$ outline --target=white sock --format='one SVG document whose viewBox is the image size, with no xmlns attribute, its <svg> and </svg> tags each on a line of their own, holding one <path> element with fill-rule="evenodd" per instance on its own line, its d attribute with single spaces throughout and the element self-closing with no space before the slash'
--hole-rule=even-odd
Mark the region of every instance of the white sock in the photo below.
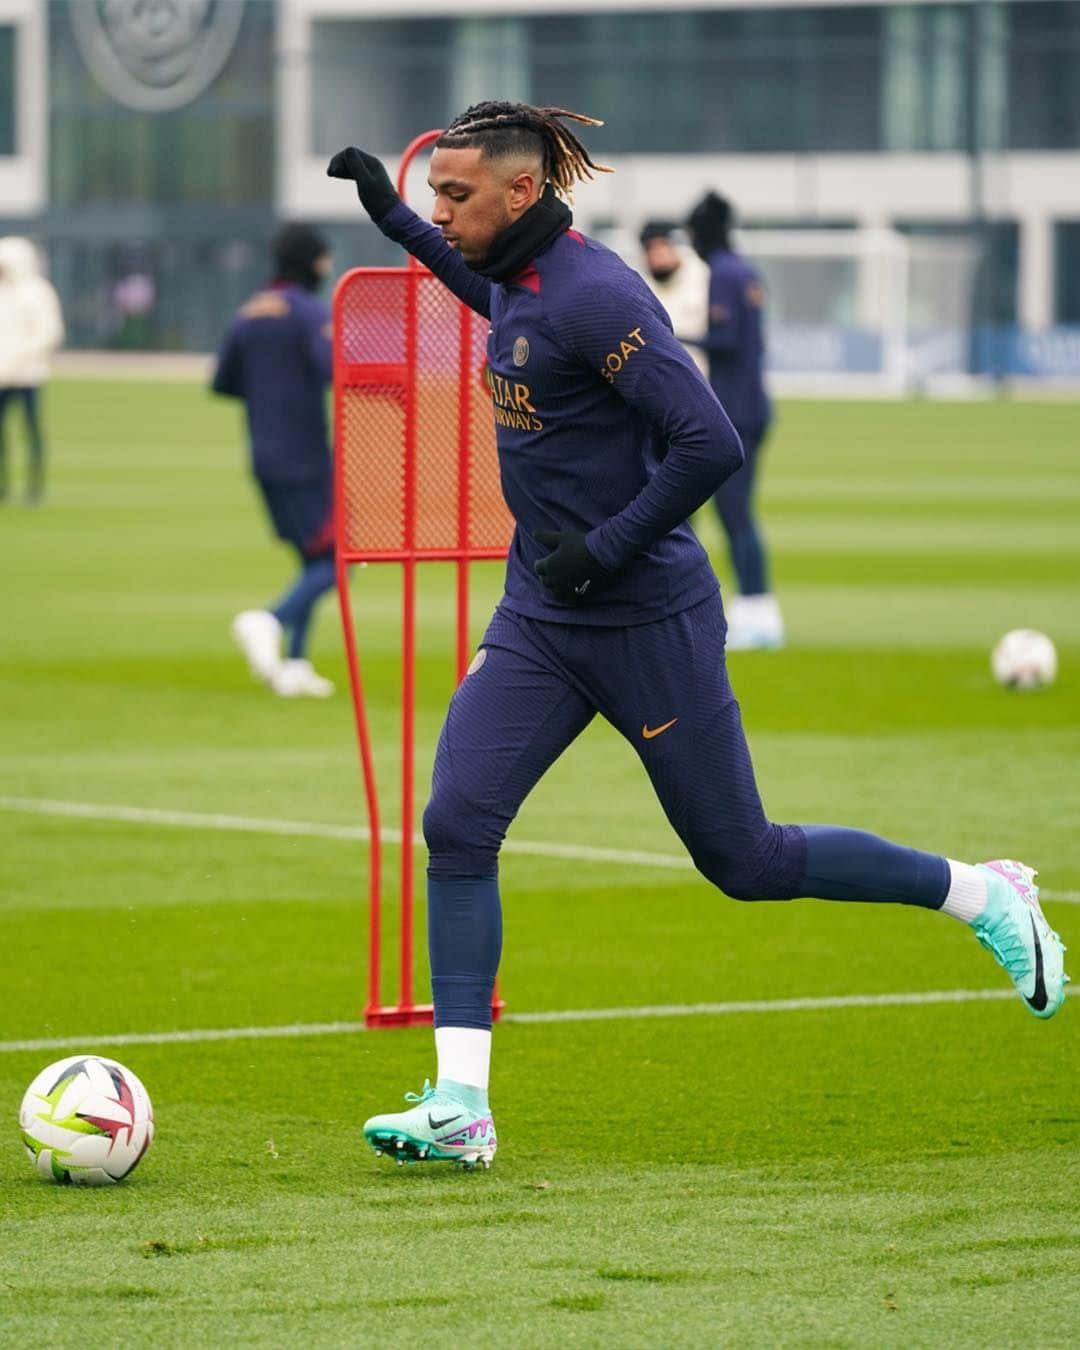
<svg viewBox="0 0 1080 1350">
<path fill-rule="evenodd" d="M 987 901 L 987 885 L 985 877 L 976 867 L 947 858 L 950 875 L 949 889 L 941 911 L 948 914 L 970 924 L 984 909 Z"/>
<path fill-rule="evenodd" d="M 487 1092 L 489 1083 L 492 1032 L 488 1030 L 444 1026 L 435 1029 L 438 1079 L 449 1079 Z"/>
</svg>

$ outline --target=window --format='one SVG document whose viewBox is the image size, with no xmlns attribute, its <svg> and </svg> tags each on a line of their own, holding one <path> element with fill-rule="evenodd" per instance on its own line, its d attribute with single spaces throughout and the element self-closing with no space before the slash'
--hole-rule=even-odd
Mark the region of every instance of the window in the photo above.
<svg viewBox="0 0 1080 1350">
<path fill-rule="evenodd" d="M 1080 139 L 1080 0 L 1030 0 L 1008 5 L 1009 38 L 1008 73 L 1010 95 L 1008 144 L 1014 149 L 1077 149 Z"/>
<path fill-rule="evenodd" d="M 16 31 L 13 25 L 0 25 L 0 155 L 13 156 L 16 151 Z"/>
<path fill-rule="evenodd" d="M 1055 228 L 1055 319 L 1058 324 L 1080 326 L 1080 221 L 1058 222 Z"/>
<path fill-rule="evenodd" d="M 453 112 L 454 40 L 457 25 L 453 21 L 428 18 L 421 20 L 317 20 L 312 28 L 311 77 L 312 153 L 329 155 L 349 144 L 358 144 L 382 156 L 398 155 L 417 133 L 442 126 Z"/>
<path fill-rule="evenodd" d="M 971 14 L 968 6 L 954 5 L 904 5 L 891 7 L 885 14 L 885 61 L 881 91 L 883 123 L 882 149 L 893 151 L 949 151 L 966 149 L 970 141 L 969 80 Z"/>
<path fill-rule="evenodd" d="M 880 13 L 874 7 L 860 6 L 841 9 L 702 11 L 571 16 L 530 20 L 530 85 L 538 98 L 602 117 L 607 125 L 594 141 L 599 153 L 740 153 L 811 150 L 849 151 L 874 148 L 879 141 Z"/>
</svg>

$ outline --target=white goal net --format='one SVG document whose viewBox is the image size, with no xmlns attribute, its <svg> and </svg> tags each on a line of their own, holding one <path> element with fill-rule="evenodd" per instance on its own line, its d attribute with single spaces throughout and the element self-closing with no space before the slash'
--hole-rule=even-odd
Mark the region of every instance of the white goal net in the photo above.
<svg viewBox="0 0 1080 1350">
<path fill-rule="evenodd" d="M 737 247 L 759 267 L 765 281 L 768 364 L 775 387 L 790 393 L 838 391 L 903 392 L 924 387 L 936 379 L 965 375 L 969 367 L 970 325 L 977 259 L 975 242 L 965 237 L 911 236 L 884 229 L 792 230 L 747 229 L 740 232 Z"/>
</svg>

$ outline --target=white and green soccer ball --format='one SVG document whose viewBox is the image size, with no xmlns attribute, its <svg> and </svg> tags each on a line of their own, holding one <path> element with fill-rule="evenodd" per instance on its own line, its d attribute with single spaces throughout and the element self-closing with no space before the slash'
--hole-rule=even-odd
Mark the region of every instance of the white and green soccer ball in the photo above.
<svg viewBox="0 0 1080 1350">
<path fill-rule="evenodd" d="M 32 1161 L 43 1175 L 63 1184 L 105 1185 L 120 1181 L 132 1171 L 149 1148 L 154 1134 L 153 1108 L 141 1081 L 127 1068 L 111 1059 L 86 1055 L 66 1058 L 47 1067 L 32 1081 L 23 1098 L 19 1118 L 23 1142 Z"/>
<path fill-rule="evenodd" d="M 1050 685 L 1057 675 L 1057 654 L 1053 641 L 1045 634 L 1031 629 L 1016 629 L 1005 634 L 993 649 L 991 660 L 992 671 L 998 683 L 1010 689 L 1023 690 L 1034 690 Z"/>
</svg>

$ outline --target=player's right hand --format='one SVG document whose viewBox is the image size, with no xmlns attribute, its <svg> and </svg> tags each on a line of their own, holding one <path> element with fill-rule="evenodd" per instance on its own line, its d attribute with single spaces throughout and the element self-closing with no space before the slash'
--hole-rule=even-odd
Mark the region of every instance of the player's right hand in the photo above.
<svg viewBox="0 0 1080 1350">
<path fill-rule="evenodd" d="M 355 181 L 360 201 L 374 222 L 380 222 L 400 200 L 383 164 L 378 158 L 354 146 L 349 146 L 333 156 L 327 168 L 327 176 Z"/>
</svg>

